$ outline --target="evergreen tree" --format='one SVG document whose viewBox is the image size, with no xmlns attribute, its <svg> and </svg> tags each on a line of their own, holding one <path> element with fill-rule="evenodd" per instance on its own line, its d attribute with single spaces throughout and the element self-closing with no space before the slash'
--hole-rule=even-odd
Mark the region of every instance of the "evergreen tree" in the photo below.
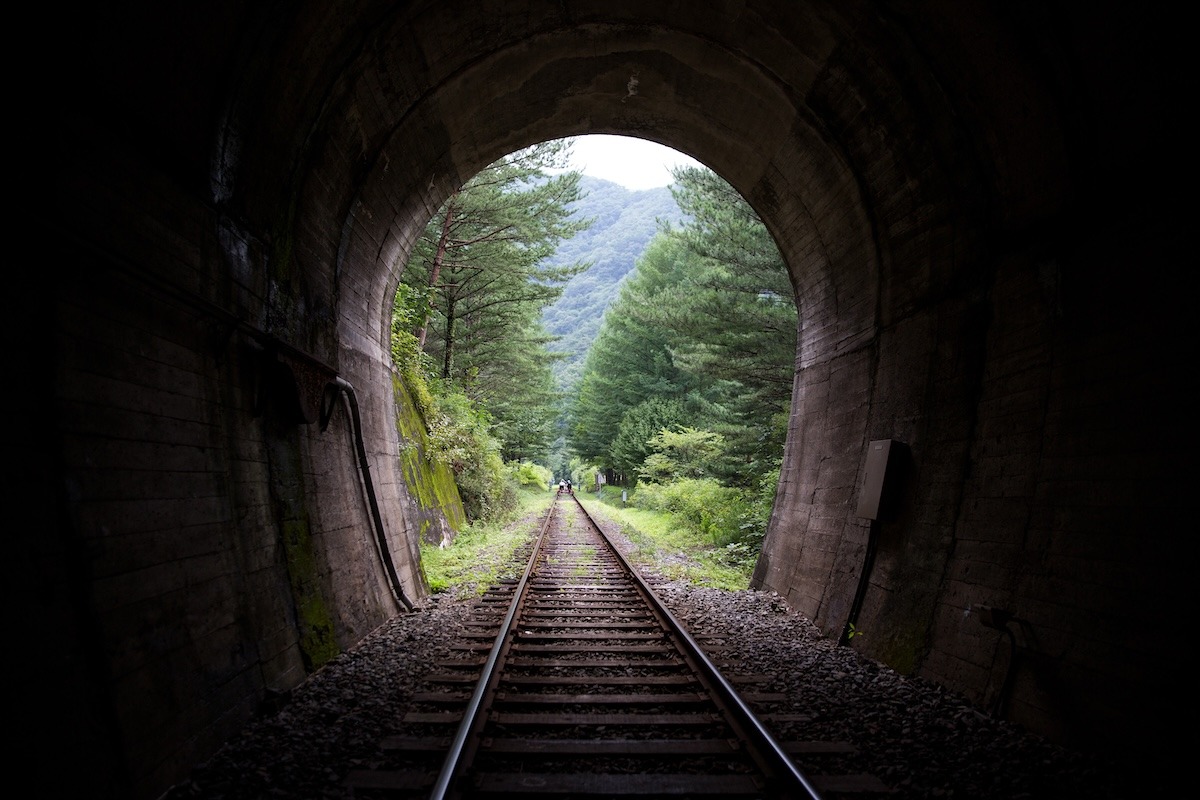
<svg viewBox="0 0 1200 800">
<path fill-rule="evenodd" d="M 699 260 L 692 263 L 685 276 L 687 307 L 674 307 L 668 317 L 674 330 L 686 334 L 676 355 L 683 368 L 736 382 L 744 388 L 744 416 L 785 407 L 790 403 L 798 321 L 790 275 L 773 239 L 751 206 L 715 173 L 703 168 L 681 168 L 674 173 L 673 195 L 690 220 L 674 233 Z"/>
<path fill-rule="evenodd" d="M 547 346 L 552 340 L 541 325 L 541 312 L 561 294 L 563 284 L 585 266 L 581 264 L 551 265 L 551 257 L 560 243 L 587 227 L 589 221 L 573 216 L 570 207 L 580 197 L 578 172 L 564 171 L 570 151 L 570 140 L 556 140 L 527 147 L 489 165 L 452 194 L 426 226 L 400 276 L 405 291 L 397 292 L 398 315 L 415 320 L 414 335 L 421 351 L 436 365 L 441 379 L 461 388 L 468 398 L 486 410 L 506 457 L 529 458 L 546 455 L 553 435 L 556 398 Z"/>
<path fill-rule="evenodd" d="M 677 228 L 664 224 L 604 318 L 603 327 L 584 364 L 568 444 L 576 454 L 631 472 L 650 454 L 646 437 L 657 435 L 650 417 L 668 407 L 681 410 L 682 423 L 720 436 L 724 444 L 709 471 L 727 483 L 750 486 L 777 465 L 784 441 L 794 366 L 797 319 L 788 272 L 771 237 L 749 205 L 730 186 L 706 168 L 677 169 L 672 191 L 687 220 Z"/>
<path fill-rule="evenodd" d="M 691 386 L 689 377 L 675 366 L 668 340 L 660 326 L 647 323 L 637 309 L 660 294 L 671 290 L 670 281 L 662 282 L 662 271 L 647 264 L 660 264 L 670 269 L 680 248 L 674 241 L 657 236 L 643 255 L 633 276 L 623 285 L 618 297 L 605 315 L 601 329 L 587 355 L 572 409 L 568 445 L 571 451 L 583 458 L 615 466 L 611 448 L 619 433 L 622 420 L 628 412 L 651 398 L 674 399 L 685 406 Z"/>
<path fill-rule="evenodd" d="M 611 444 L 609 451 L 613 467 L 628 475 L 638 474 L 639 468 L 652 452 L 651 441 L 664 430 L 671 429 L 683 424 L 687 417 L 684 405 L 679 399 L 656 397 L 649 398 L 625 412 L 619 424 L 616 437 Z"/>
</svg>

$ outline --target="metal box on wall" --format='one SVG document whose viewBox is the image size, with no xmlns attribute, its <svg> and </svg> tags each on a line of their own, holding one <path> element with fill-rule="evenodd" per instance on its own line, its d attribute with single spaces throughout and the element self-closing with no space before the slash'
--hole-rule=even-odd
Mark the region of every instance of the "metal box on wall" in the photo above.
<svg viewBox="0 0 1200 800">
<path fill-rule="evenodd" d="M 895 478 L 895 469 L 891 466 L 895 460 L 895 455 L 902 444 L 893 439 L 871 440 L 868 450 L 863 484 L 859 497 L 857 512 L 858 517 L 874 520 L 880 519 L 888 511 L 891 483 Z"/>
</svg>

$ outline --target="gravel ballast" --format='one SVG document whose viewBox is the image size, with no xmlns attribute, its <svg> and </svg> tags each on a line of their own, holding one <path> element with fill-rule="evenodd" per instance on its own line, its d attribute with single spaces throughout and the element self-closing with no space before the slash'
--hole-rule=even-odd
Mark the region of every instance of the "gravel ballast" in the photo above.
<svg viewBox="0 0 1200 800">
<path fill-rule="evenodd" d="M 932 683 L 899 674 L 826 636 L 773 592 L 727 591 L 662 580 L 647 572 L 656 593 L 698 639 L 725 643 L 719 660 L 738 664 L 739 671 L 774 675 L 768 689 L 788 696 L 783 706 L 807 717 L 801 727 L 771 726 L 775 738 L 849 742 L 856 751 L 801 764 L 802 772 L 870 773 L 890 789 L 889 793 L 862 795 L 894 799 L 959 798 L 978 800 L 1114 800 L 1162 795 L 1128 788 L 1118 765 L 1064 749 L 990 715 Z M 445 594 L 426 599 L 421 609 L 388 621 L 351 650 L 335 658 L 249 724 L 208 761 L 164 795 L 164 800 L 263 798 L 353 798 L 353 791 L 344 784 L 347 773 L 379 764 L 381 739 L 400 732 L 398 722 L 434 661 L 447 656 L 471 611 L 471 598 Z"/>
</svg>

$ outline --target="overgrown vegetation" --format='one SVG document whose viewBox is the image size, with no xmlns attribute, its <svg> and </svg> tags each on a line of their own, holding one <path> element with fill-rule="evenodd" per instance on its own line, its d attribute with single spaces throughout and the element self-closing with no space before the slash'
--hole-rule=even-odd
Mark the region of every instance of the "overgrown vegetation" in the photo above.
<svg viewBox="0 0 1200 800">
<path fill-rule="evenodd" d="M 769 503 L 756 505 L 735 501 L 717 513 L 729 515 L 735 524 L 753 528 L 742 540 L 727 540 L 687 520 L 699 519 L 698 509 L 713 499 L 702 488 L 693 493 L 675 487 L 672 499 L 662 508 L 637 507 L 623 504 L 619 487 L 607 487 L 600 493 L 581 493 L 577 495 L 589 513 L 608 529 L 617 531 L 633 546 L 627 557 L 634 564 L 672 579 L 687 581 L 695 585 L 737 591 L 749 586 L 770 507 Z M 421 550 L 424 570 L 432 590 L 460 600 L 478 596 L 502 576 L 514 577 L 519 564 L 518 552 L 532 542 L 537 518 L 546 510 L 555 496 L 548 489 L 531 487 L 520 491 L 518 510 L 507 522 L 473 522 L 451 544 L 441 548 L 425 543 Z"/>
<path fill-rule="evenodd" d="M 781 459 L 794 370 L 797 317 L 789 275 L 775 243 L 751 207 L 732 188 L 708 169 L 688 168 L 677 170 L 672 191 L 688 219 L 678 227 L 664 224 L 607 311 L 600 331 L 587 356 L 573 404 L 568 444 L 573 454 L 634 479 L 649 453 L 648 437 L 684 425 L 722 437 L 722 455 L 708 459 L 708 473 L 727 485 L 753 486 L 762 474 L 775 468 Z"/>
<path fill-rule="evenodd" d="M 524 488 L 516 493 L 514 506 L 506 518 L 472 522 L 448 545 L 442 548 L 422 541 L 421 548 L 422 566 L 431 591 L 462 599 L 480 595 L 515 565 L 517 550 L 531 543 L 532 521 L 545 512 L 553 498 L 547 486 Z"/>
<path fill-rule="evenodd" d="M 778 476 L 777 472 L 763 477 L 756 493 L 723 486 L 711 479 L 685 479 L 664 484 L 641 483 L 632 494 L 618 487 L 604 487 L 601 492 L 581 495 L 581 500 L 593 517 L 605 516 L 615 521 L 624 535 L 636 546 L 633 561 L 656 570 L 670 578 L 685 580 L 697 585 L 728 589 L 744 589 L 749 586 L 769 521 Z"/>
<path fill-rule="evenodd" d="M 570 148 L 567 139 L 530 146 L 489 165 L 454 193 L 431 219 L 403 269 L 393 305 L 391 354 L 428 429 L 428 457 L 450 467 L 469 521 L 499 523 L 515 508 L 523 475 L 509 465 L 548 460 L 559 396 L 554 389 L 547 346 L 552 339 L 539 322 L 543 309 L 561 294 L 563 283 L 585 265 L 551 265 L 549 261 L 559 243 L 590 224 L 572 217 L 569 206 L 578 196 L 579 172 L 563 171 Z"/>
<path fill-rule="evenodd" d="M 750 206 L 730 186 L 706 168 L 677 169 L 672 192 L 686 218 L 677 228 L 664 223 L 606 314 L 598 336 L 585 361 L 572 410 L 568 447 L 579 459 L 625 490 L 630 508 L 669 514 L 680 531 L 696 536 L 714 550 L 710 562 L 743 566 L 756 560 L 773 501 L 786 433 L 794 364 L 797 318 L 789 277 L 775 243 Z"/>
<path fill-rule="evenodd" d="M 426 568 L 436 589 L 452 585 L 437 576 L 481 568 L 497 553 L 511 552 L 503 532 L 524 491 L 539 496 L 560 478 L 569 478 L 581 491 L 602 489 L 605 502 L 624 492 L 620 508 L 641 551 L 661 554 L 674 547 L 686 554 L 669 563 L 704 584 L 745 588 L 759 552 L 774 498 L 790 399 L 797 319 L 787 272 L 771 237 L 748 204 L 727 184 L 706 168 L 677 169 L 671 193 L 682 216 L 678 222 L 659 220 L 659 230 L 605 313 L 572 394 L 564 457 L 556 424 L 564 399 L 553 381 L 554 353 L 541 317 L 587 264 L 555 259 L 556 249 L 592 223 L 571 212 L 580 195 L 580 174 L 566 170 L 570 140 L 537 144 L 491 164 L 452 195 L 430 221 L 403 270 L 394 303 L 392 355 L 427 428 L 426 457 L 450 469 L 470 526 L 450 550 L 429 551 Z"/>
</svg>

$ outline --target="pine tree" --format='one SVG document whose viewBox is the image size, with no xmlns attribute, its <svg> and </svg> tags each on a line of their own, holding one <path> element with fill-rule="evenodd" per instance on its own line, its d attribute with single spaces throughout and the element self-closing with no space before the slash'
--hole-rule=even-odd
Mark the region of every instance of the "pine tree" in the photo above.
<svg viewBox="0 0 1200 800">
<path fill-rule="evenodd" d="M 397 293 L 398 315 L 414 320 L 413 336 L 428 362 L 436 365 L 438 378 L 458 388 L 487 412 L 505 455 L 523 458 L 546 452 L 552 439 L 556 400 L 547 345 L 552 341 L 540 323 L 542 311 L 560 295 L 564 283 L 586 265 L 578 264 L 552 266 L 550 259 L 560 243 L 587 227 L 590 221 L 573 216 L 570 205 L 580 197 L 578 172 L 565 170 L 570 151 L 571 140 L 553 140 L 522 149 L 486 167 L 453 193 L 428 223 L 403 270 L 400 280 L 405 290 Z"/>
</svg>

